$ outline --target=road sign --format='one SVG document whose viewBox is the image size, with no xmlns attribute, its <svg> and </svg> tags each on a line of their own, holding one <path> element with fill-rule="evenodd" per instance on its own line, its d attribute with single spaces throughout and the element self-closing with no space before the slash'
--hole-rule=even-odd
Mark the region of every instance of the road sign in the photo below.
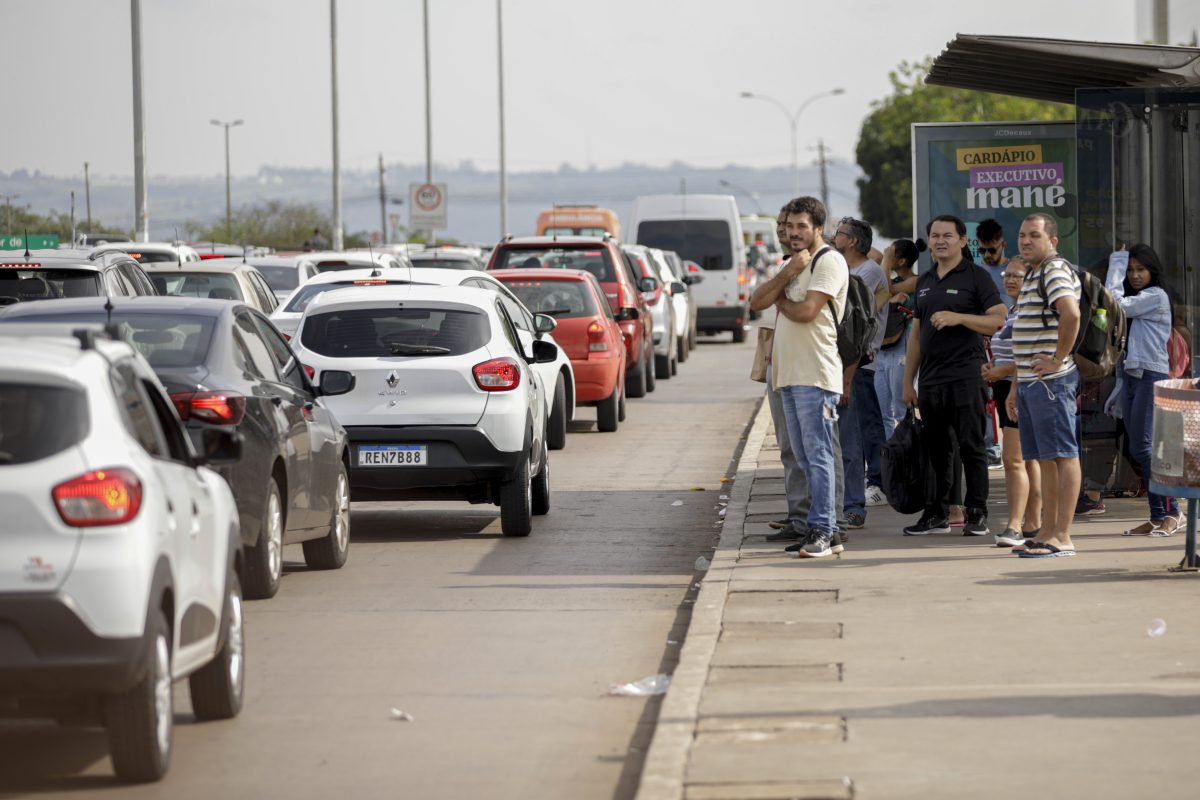
<svg viewBox="0 0 1200 800">
<path fill-rule="evenodd" d="M 409 227 L 413 230 L 445 230 L 448 226 L 447 199 L 447 185 L 443 183 L 411 183 L 409 189 Z"/>
<path fill-rule="evenodd" d="M 57 249 L 59 244 L 59 237 L 55 235 L 29 235 L 28 240 L 28 249 Z M 0 237 L 0 250 L 26 250 L 26 237 L 19 235 L 12 235 Z"/>
</svg>

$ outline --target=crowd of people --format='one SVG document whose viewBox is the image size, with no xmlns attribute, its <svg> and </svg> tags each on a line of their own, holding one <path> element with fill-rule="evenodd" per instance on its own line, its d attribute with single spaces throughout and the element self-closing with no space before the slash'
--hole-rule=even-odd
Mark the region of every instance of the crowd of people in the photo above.
<svg viewBox="0 0 1200 800">
<path fill-rule="evenodd" d="M 1081 491 L 1080 373 L 1075 350 L 1090 313 L 1103 331 L 1106 312 L 1081 303 L 1089 278 L 1059 254 L 1057 222 L 1045 213 L 1030 214 L 1019 226 L 1017 255 L 1009 257 L 1003 229 L 995 219 L 982 222 L 975 229 L 982 264 L 975 263 L 963 219 L 940 214 L 926 224 L 926 240 L 896 239 L 882 253 L 873 247 L 872 227 L 849 216 L 826 228 L 826 209 L 818 199 L 806 196 L 787 202 L 777 217 L 778 234 L 790 258 L 752 295 L 751 306 L 774 333 L 759 337 L 787 497 L 787 517 L 769 523 L 776 531 L 766 537 L 798 557 L 819 558 L 844 551 L 852 530 L 864 527 L 869 507 L 887 503 L 881 473 L 881 448 L 908 414 L 919 420 L 921 449 L 929 477 L 923 513 L 901 532 L 910 537 L 952 533 L 986 538 L 1026 559 L 1074 556 L 1071 526 L 1075 514 L 1104 512 L 1098 491 Z M 1101 290 L 1128 326 L 1104 412 L 1122 421 L 1128 457 L 1145 485 L 1150 477 L 1154 382 L 1183 374 L 1188 367 L 1187 342 L 1160 260 L 1151 247 L 1142 243 L 1112 254 Z M 1147 522 L 1125 531 L 1127 535 L 1169 536 L 1185 524 L 1175 499 L 1149 493 Z M 989 522 L 989 469 L 1003 469 L 1007 511 L 1003 526 Z M 872 323 L 869 346 L 855 350 L 853 318 L 864 297 Z M 933 264 L 919 269 L 920 252 L 928 248 Z"/>
</svg>

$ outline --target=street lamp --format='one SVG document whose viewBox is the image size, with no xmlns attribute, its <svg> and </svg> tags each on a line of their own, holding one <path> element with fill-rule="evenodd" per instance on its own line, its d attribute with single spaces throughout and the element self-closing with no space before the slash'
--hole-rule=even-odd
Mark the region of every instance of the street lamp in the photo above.
<svg viewBox="0 0 1200 800">
<path fill-rule="evenodd" d="M 718 182 L 720 186 L 728 188 L 746 195 L 755 205 L 757 214 L 763 214 L 762 210 L 758 200 L 759 196 L 757 192 L 752 192 L 736 184 L 721 178 Z"/>
<path fill-rule="evenodd" d="M 232 235 L 231 208 L 230 165 L 229 128 L 243 125 L 243 120 L 239 119 L 231 122 L 223 122 L 212 118 L 210 124 L 224 128 L 225 160 L 226 217 L 227 238 L 230 244 L 234 243 Z"/>
<path fill-rule="evenodd" d="M 843 94 L 846 90 L 840 87 L 832 90 L 818 93 L 805 100 L 796 110 L 794 114 L 789 112 L 787 107 L 780 101 L 772 97 L 747 91 L 741 92 L 740 97 L 744 99 L 757 99 L 765 101 L 779 108 L 788 119 L 791 127 L 791 144 L 793 183 L 793 196 L 799 195 L 798 138 L 798 120 L 805 109 L 812 103 L 821 98 Z"/>
</svg>

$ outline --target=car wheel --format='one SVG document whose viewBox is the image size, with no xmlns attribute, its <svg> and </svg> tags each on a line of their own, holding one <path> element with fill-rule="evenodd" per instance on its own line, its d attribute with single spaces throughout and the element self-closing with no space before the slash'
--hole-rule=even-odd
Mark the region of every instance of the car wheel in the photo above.
<svg viewBox="0 0 1200 800">
<path fill-rule="evenodd" d="M 646 379 L 647 365 L 644 357 L 626 374 L 626 393 L 628 397 L 636 398 L 640 398 L 645 396 L 647 392 L 647 377 Z"/>
<path fill-rule="evenodd" d="M 677 346 L 676 361 L 679 363 L 683 363 L 687 361 L 690 354 L 690 350 L 688 342 L 688 336 L 685 334 L 684 336 L 677 339 Z"/>
<path fill-rule="evenodd" d="M 657 380 L 666 380 L 671 377 L 670 364 L 670 356 L 666 355 L 660 356 L 655 354 L 655 375 Z"/>
<path fill-rule="evenodd" d="M 533 515 L 544 515 L 549 512 L 551 503 L 550 492 L 550 466 L 547 448 L 543 447 L 542 458 L 542 467 L 538 475 L 532 479 L 531 492 L 531 510 Z"/>
<path fill-rule="evenodd" d="M 257 543 L 246 551 L 246 575 L 245 596 L 250 599 L 265 599 L 273 597 L 278 591 L 282 572 L 282 556 L 284 521 L 281 493 L 277 480 L 273 477 L 268 482 L 263 519 Z"/>
<path fill-rule="evenodd" d="M 732 330 L 732 339 L 733 343 L 744 343 L 746 340 L 746 331 L 744 325 L 739 325 Z"/>
<path fill-rule="evenodd" d="M 645 362 L 647 366 L 646 373 L 646 389 L 647 393 L 655 391 L 657 379 L 657 360 L 654 356 L 652 346 L 647 348 L 647 353 L 645 358 Z"/>
<path fill-rule="evenodd" d="M 600 432 L 615 432 L 618 428 L 621 407 L 622 403 L 619 386 L 615 386 L 610 396 L 597 404 L 597 427 Z"/>
<path fill-rule="evenodd" d="M 697 337 L 697 329 L 695 320 L 693 320 L 691 327 L 688 333 L 688 346 L 689 350 L 695 350 L 698 344 Z"/>
<path fill-rule="evenodd" d="M 169 767 L 173 738 L 173 700 L 171 670 L 171 635 L 165 614 L 160 610 L 155 612 L 150 621 L 150 642 L 144 676 L 136 685 L 126 691 L 107 698 L 105 715 L 111 757 L 116 775 L 123 780 L 133 782 L 148 782 L 160 780 Z"/>
<path fill-rule="evenodd" d="M 626 393 L 624 387 L 622 387 L 620 397 L 617 416 L 618 422 L 624 422 L 626 419 L 626 411 L 627 407 L 626 398 Z"/>
<path fill-rule="evenodd" d="M 550 450 L 560 450 L 565 447 L 567 440 L 566 391 L 561 378 L 556 383 L 552 411 L 548 422 L 547 435 L 547 444 Z"/>
<path fill-rule="evenodd" d="M 524 537 L 530 534 L 532 526 L 531 512 L 532 506 L 532 492 L 529 460 L 527 455 L 524 462 L 514 477 L 500 484 L 501 527 L 503 535 L 507 537 Z"/>
<path fill-rule="evenodd" d="M 242 708 L 245 676 L 244 621 L 241 585 L 236 573 L 231 573 L 227 579 L 226 602 L 223 614 L 222 647 L 210 662 L 190 676 L 189 685 L 193 710 L 199 720 L 228 719 L 236 716 Z"/>
<path fill-rule="evenodd" d="M 670 375 L 673 377 L 678 374 L 678 367 L 679 361 L 677 357 L 677 353 L 673 352 L 670 354 L 669 367 Z"/>
<path fill-rule="evenodd" d="M 350 508 L 347 470 L 345 464 L 339 460 L 335 488 L 332 517 L 328 533 L 322 538 L 305 541 L 301 544 L 306 564 L 310 569 L 321 570 L 339 569 L 347 561 L 350 536 Z"/>
</svg>

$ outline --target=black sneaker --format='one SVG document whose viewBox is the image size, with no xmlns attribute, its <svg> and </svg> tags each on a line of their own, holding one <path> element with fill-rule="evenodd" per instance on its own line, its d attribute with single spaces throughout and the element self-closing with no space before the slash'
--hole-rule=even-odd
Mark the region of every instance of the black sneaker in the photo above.
<svg viewBox="0 0 1200 800">
<path fill-rule="evenodd" d="M 865 516 L 857 513 L 848 513 L 847 518 L 846 527 L 850 529 L 862 529 L 865 524 Z"/>
<path fill-rule="evenodd" d="M 807 532 L 806 529 L 796 527 L 787 527 L 774 533 L 765 535 L 764 539 L 768 542 L 789 542 L 802 540 Z"/>
<path fill-rule="evenodd" d="M 830 549 L 833 554 L 840 554 L 845 550 L 844 545 L 847 538 L 844 534 L 835 532 L 831 538 Z M 806 543 L 807 536 L 805 541 L 798 542 L 785 548 L 785 552 L 793 553 L 797 553 L 802 550 Z"/>
<path fill-rule="evenodd" d="M 772 520 L 767 523 L 769 527 L 778 530 L 788 528 L 790 521 L 788 518 L 784 518 L 777 520 Z"/>
<path fill-rule="evenodd" d="M 812 531 L 806 539 L 803 545 L 796 555 L 801 558 L 818 558 L 832 555 L 832 535 L 817 531 Z"/>
<path fill-rule="evenodd" d="M 947 534 L 951 531 L 947 517 L 935 517 L 927 515 L 922 515 L 918 522 L 903 529 L 903 534 L 907 536 L 917 536 L 937 534 Z"/>
<path fill-rule="evenodd" d="M 968 511 L 967 520 L 963 528 L 963 536 L 984 536 L 990 534 L 990 530 L 987 525 L 987 517 L 986 512 L 981 509 L 973 509 Z"/>
</svg>

